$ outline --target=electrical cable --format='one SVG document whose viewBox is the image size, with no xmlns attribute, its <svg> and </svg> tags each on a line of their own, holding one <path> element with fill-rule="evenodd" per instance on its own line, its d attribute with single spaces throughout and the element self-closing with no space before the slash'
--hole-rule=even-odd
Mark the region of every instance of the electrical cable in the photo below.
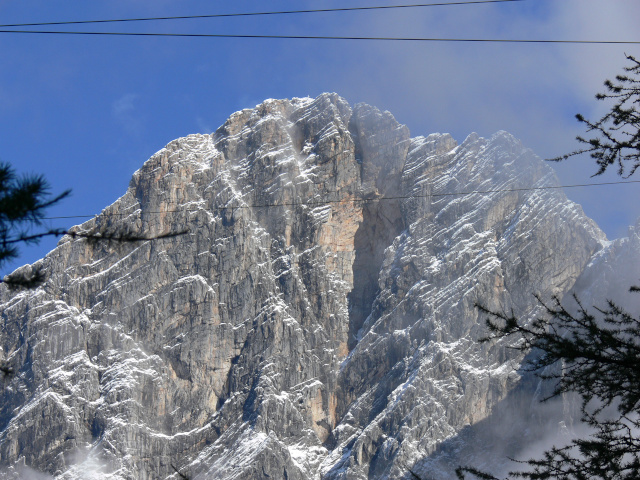
<svg viewBox="0 0 640 480">
<path fill-rule="evenodd" d="M 239 17 L 294 14 L 340 12 L 399 9 L 460 5 L 521 2 L 527 0 L 475 0 L 473 1 L 463 1 L 444 3 L 413 4 L 380 6 L 356 7 L 335 8 L 300 10 L 256 12 L 181 16 L 156 17 L 138 18 L 71 21 L 9 24 L 0 25 L 0 28 L 13 27 L 41 26 L 60 25 L 90 24 L 107 23 L 132 22 L 174 20 Z"/>
<path fill-rule="evenodd" d="M 183 33 L 107 32 L 73 31 L 11 30 L 4 30 L 0 29 L 0 33 L 52 34 L 63 35 L 87 35 L 161 37 L 190 38 L 230 38 L 253 39 L 281 39 L 304 40 L 346 40 L 379 41 L 426 42 L 457 42 L 480 43 L 518 43 L 541 44 L 589 44 L 612 45 L 639 45 L 640 41 L 613 41 L 591 40 L 551 40 L 529 39 L 489 39 L 445 38 L 405 37 L 375 37 L 353 36 L 321 36 L 299 35 L 269 35 L 247 34 L 209 34 Z"/>
<path fill-rule="evenodd" d="M 307 206 L 320 206 L 341 203 L 365 203 L 374 201 L 412 199 L 480 194 L 510 192 L 533 191 L 557 189 L 602 186 L 624 184 L 635 184 L 640 183 L 640 180 L 632 180 L 630 181 L 623 181 L 564 185 L 503 189 L 481 190 L 461 192 L 435 193 L 420 195 L 410 195 L 398 196 L 378 197 L 366 199 L 351 199 L 331 200 L 300 202 L 291 202 L 268 204 L 256 204 L 236 206 L 214 206 L 208 209 L 210 211 L 217 211 L 250 208 L 263 208 L 284 207 Z M 156 214 L 179 213 L 197 212 L 202 209 L 185 209 L 181 210 L 153 211 L 143 212 L 145 215 Z M 98 215 L 77 215 L 65 216 L 43 217 L 42 220 L 47 220 L 85 218 L 96 218 Z M 110 213 L 111 216 L 128 216 L 132 213 L 120 213 L 118 214 Z"/>
</svg>

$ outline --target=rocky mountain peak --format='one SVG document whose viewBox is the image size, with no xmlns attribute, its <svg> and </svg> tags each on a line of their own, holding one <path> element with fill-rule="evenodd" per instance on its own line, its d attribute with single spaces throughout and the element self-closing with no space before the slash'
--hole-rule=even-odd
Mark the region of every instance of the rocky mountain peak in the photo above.
<svg viewBox="0 0 640 480">
<path fill-rule="evenodd" d="M 10 479 L 25 465 L 58 478 L 77 478 L 84 470 L 104 479 L 177 478 L 172 464 L 191 478 L 249 478 L 328 479 L 408 478 L 407 466 L 418 470 L 432 464 L 440 446 L 459 437 L 466 427 L 482 423 L 519 383 L 519 357 L 503 344 L 477 344 L 484 330 L 475 302 L 532 318 L 540 309 L 531 293 L 563 296 L 607 244 L 603 232 L 557 189 L 535 189 L 559 184 L 552 170 L 505 131 L 484 139 L 473 133 L 460 145 L 447 133 L 414 137 L 392 115 L 365 104 L 351 105 L 334 93 L 311 99 L 271 100 L 233 114 L 213 135 L 193 135 L 173 141 L 151 157 L 133 176 L 126 194 L 95 218 L 75 228 L 81 231 L 95 228 L 157 235 L 189 229 L 186 235 L 129 244 L 92 243 L 67 236 L 42 262 L 48 278 L 44 286 L 34 291 L 14 293 L 0 286 L 1 352 L 18 375 L 6 381 L 0 394 L 0 463 L 7 467 L 0 475 Z M 453 478 L 444 467 L 434 478 Z"/>
</svg>

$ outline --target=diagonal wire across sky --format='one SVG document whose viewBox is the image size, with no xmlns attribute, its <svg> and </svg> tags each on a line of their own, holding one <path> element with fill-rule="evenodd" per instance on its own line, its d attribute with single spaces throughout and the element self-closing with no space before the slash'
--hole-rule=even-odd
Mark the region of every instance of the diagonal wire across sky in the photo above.
<svg viewBox="0 0 640 480">
<path fill-rule="evenodd" d="M 215 211 L 219 211 L 231 209 L 256 208 L 292 207 L 301 206 L 320 206 L 341 203 L 367 203 L 377 201 L 381 201 L 440 197 L 509 192 L 517 192 L 577 188 L 627 184 L 639 184 L 640 180 L 627 180 L 625 181 L 606 182 L 583 184 L 559 185 L 552 185 L 536 187 L 527 187 L 468 191 L 458 192 L 434 193 L 419 195 L 400 195 L 371 198 L 358 198 L 335 200 L 324 200 L 301 202 L 267 203 L 257 204 L 247 204 L 235 206 L 211 206 L 210 210 Z M 93 218 L 99 215 L 93 214 L 91 215 L 76 215 L 43 217 L 42 220 L 88 218 Z M 186 212 L 198 210 L 181 209 L 177 210 L 153 211 L 144 211 L 145 215 L 150 214 L 161 214 Z M 107 215 L 128 216 L 130 213 L 113 214 L 111 213 Z"/>
<path fill-rule="evenodd" d="M 343 13 L 347 12 L 435 7 L 524 2 L 529 0 L 471 0 L 467 1 L 394 5 L 350 7 L 297 10 L 271 11 L 175 16 L 132 18 L 79 20 L 48 22 L 5 24 L 0 25 L 0 33 L 55 35 L 150 37 L 198 38 L 272 39 L 291 40 L 330 40 L 355 41 L 435 42 L 482 43 L 558 44 L 633 45 L 639 45 L 640 41 L 628 40 L 561 39 L 470 38 L 422 37 L 356 36 L 324 35 L 279 35 L 245 34 L 191 33 L 156 32 L 119 32 L 91 31 L 14 29 L 18 27 L 53 26 L 161 21 L 172 21 L 190 19 L 203 19 L 304 14 L 321 13 Z"/>
<path fill-rule="evenodd" d="M 196 15 L 174 16 L 113 19 L 103 19 L 30 23 L 2 24 L 0 28 L 11 27 L 43 26 L 60 25 L 89 24 L 133 22 L 162 21 L 170 21 L 190 19 L 202 19 L 259 16 L 287 15 L 319 13 L 342 12 L 400 9 L 432 7 L 453 6 L 500 3 L 504 3 L 523 2 L 528 0 L 475 0 L 469 1 L 412 4 L 398 5 L 374 6 L 310 9 L 275 11 L 248 12 Z"/>
</svg>

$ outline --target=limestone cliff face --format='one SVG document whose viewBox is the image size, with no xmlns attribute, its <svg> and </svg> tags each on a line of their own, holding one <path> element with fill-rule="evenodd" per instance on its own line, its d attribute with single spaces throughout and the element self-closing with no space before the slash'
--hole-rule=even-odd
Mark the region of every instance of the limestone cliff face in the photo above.
<svg viewBox="0 0 640 480">
<path fill-rule="evenodd" d="M 448 134 L 414 138 L 388 113 L 363 104 L 353 107 L 333 93 L 314 99 L 268 100 L 255 108 L 235 113 L 213 135 L 194 135 L 171 142 L 136 171 L 124 196 L 77 230 L 124 231 L 151 236 L 189 229 L 186 235 L 136 243 L 94 243 L 67 237 L 40 263 L 48 275 L 44 286 L 30 292 L 0 290 L 1 354 L 17 372 L 0 390 L 0 464 L 7 467 L 1 474 L 11 478 L 24 465 L 62 479 L 79 478 L 86 470 L 103 479 L 178 478 L 171 464 L 191 478 L 241 479 L 248 478 L 326 479 L 409 478 L 408 468 L 433 452 L 440 443 L 487 416 L 518 382 L 518 358 L 502 344 L 478 345 L 484 324 L 473 304 L 478 301 L 531 318 L 538 310 L 532 291 L 545 296 L 565 294 L 605 242 L 604 234 L 558 189 L 553 171 L 509 134 L 501 131 L 488 140 L 472 134 L 459 146 Z"/>
</svg>

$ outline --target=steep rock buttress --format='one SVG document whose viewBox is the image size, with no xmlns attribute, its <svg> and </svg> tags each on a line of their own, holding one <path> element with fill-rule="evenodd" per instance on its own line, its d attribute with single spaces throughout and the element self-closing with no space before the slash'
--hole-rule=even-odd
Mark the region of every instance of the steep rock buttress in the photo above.
<svg viewBox="0 0 640 480">
<path fill-rule="evenodd" d="M 137 170 L 125 195 L 77 230 L 122 231 L 153 236 L 189 229 L 185 235 L 137 243 L 93 243 L 67 236 L 40 264 L 48 275 L 44 286 L 33 291 L 0 291 L 2 319 L 1 354 L 18 373 L 0 391 L 0 460 L 9 478 L 24 464 L 59 478 L 75 478 L 87 468 L 103 479 L 176 477 L 171 464 L 192 478 L 240 479 L 245 478 L 402 478 L 407 469 L 466 426 L 484 419 L 520 379 L 515 370 L 520 359 L 502 344 L 477 345 L 484 331 L 474 304 L 478 301 L 531 318 L 539 308 L 530 292 L 558 296 L 568 291 L 605 239 L 598 227 L 558 190 L 532 188 L 558 185 L 552 170 L 504 131 L 486 140 L 472 133 L 460 146 L 449 135 L 437 134 L 415 138 L 388 113 L 363 104 L 353 107 L 333 93 L 313 99 L 268 100 L 255 108 L 234 113 L 213 135 L 193 135 L 173 141 Z"/>
</svg>

